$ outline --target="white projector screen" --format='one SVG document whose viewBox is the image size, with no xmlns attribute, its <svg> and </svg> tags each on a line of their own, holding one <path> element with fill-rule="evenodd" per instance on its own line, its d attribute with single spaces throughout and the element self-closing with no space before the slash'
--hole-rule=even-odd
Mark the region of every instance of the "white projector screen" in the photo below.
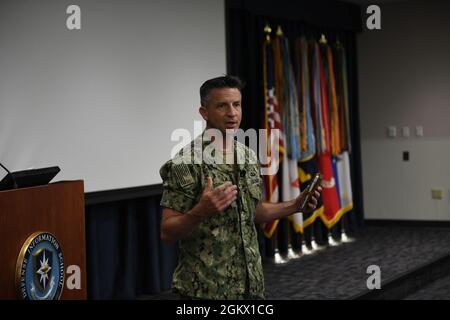
<svg viewBox="0 0 450 320">
<path fill-rule="evenodd" d="M 12 171 L 58 165 L 62 169 L 54 181 L 84 179 L 86 192 L 107 190 L 155 184 L 160 183 L 159 168 L 170 156 L 170 150 L 179 143 L 170 141 L 172 130 L 183 127 L 193 133 L 195 120 L 201 119 L 198 113 L 200 85 L 207 79 L 224 74 L 226 70 L 224 1 L 220 0 L 106 0 L 102 1 L 28 0 L 0 0 L 0 161 Z M 70 4 L 77 4 L 81 10 L 81 30 L 69 30 L 65 22 L 70 15 L 66 11 Z"/>
</svg>

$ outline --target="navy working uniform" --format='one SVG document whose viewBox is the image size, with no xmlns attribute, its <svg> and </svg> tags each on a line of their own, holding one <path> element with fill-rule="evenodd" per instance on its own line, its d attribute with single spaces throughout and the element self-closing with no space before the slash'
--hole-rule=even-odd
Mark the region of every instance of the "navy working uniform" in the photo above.
<svg viewBox="0 0 450 320">
<path fill-rule="evenodd" d="M 193 158 L 204 155 L 205 148 L 211 143 L 204 135 L 200 135 L 172 159 L 165 163 L 159 171 L 163 181 L 163 194 L 160 206 L 173 209 L 184 214 L 191 210 L 199 201 L 207 182 L 207 176 L 212 178 L 214 188 L 226 182 L 230 181 L 238 187 L 237 199 L 221 213 L 208 218 L 199 224 L 188 237 L 180 241 L 180 252 L 178 264 L 173 276 L 173 291 L 183 296 L 207 299 L 263 299 L 265 295 L 263 271 L 254 220 L 257 206 L 261 199 L 261 190 L 262 182 L 259 165 L 255 152 L 235 140 L 233 147 L 234 157 L 240 160 L 237 164 L 229 164 L 205 163 L 204 158 L 201 163 L 194 163 Z"/>
</svg>

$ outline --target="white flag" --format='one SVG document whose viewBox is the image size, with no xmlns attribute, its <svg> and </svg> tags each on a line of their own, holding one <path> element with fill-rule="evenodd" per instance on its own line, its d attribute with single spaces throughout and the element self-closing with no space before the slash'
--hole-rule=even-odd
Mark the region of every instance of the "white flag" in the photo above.
<svg viewBox="0 0 450 320">
<path fill-rule="evenodd" d="M 350 171 L 350 165 L 348 152 L 344 151 L 342 154 L 337 157 L 337 163 L 336 165 L 338 173 L 339 192 L 341 207 L 343 209 L 346 211 L 351 210 L 353 206 L 352 195 L 352 191 Z"/>
<path fill-rule="evenodd" d="M 288 201 L 292 200 L 296 198 L 300 195 L 300 183 L 298 175 L 297 161 L 292 159 L 288 159 L 285 156 L 283 160 L 282 171 L 282 201 Z M 294 226 L 295 232 L 303 232 L 303 216 L 301 212 L 295 212 L 290 218 Z"/>
</svg>

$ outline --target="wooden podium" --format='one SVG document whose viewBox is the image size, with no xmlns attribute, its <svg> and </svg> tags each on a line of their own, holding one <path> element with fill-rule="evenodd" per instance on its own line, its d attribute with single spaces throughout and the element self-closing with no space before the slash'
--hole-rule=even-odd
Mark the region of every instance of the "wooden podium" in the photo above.
<svg viewBox="0 0 450 320">
<path fill-rule="evenodd" d="M 70 265 L 78 265 L 81 270 L 81 289 L 68 290 L 65 280 L 60 299 L 87 299 L 86 274 L 86 261 L 84 193 L 84 186 L 83 181 L 75 181 L 59 182 L 42 186 L 4 191 L 0 191 L 0 243 L 2 247 L 0 275 L 0 299 L 19 299 L 19 292 L 16 285 L 16 265 L 22 246 L 29 236 L 39 231 L 52 233 L 58 241 L 64 257 L 64 274 Z"/>
</svg>

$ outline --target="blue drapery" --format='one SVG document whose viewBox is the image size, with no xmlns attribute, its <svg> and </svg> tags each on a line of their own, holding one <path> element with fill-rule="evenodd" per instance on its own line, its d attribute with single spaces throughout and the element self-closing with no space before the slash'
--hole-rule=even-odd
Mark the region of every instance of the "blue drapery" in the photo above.
<svg viewBox="0 0 450 320">
<path fill-rule="evenodd" d="M 87 206 L 86 213 L 87 265 L 88 299 L 134 299 L 140 295 L 153 294 L 170 289 L 173 271 L 176 265 L 177 257 L 177 244 L 169 245 L 160 242 L 160 228 L 161 210 L 159 203 L 161 196 L 152 196 L 144 198 L 134 199 Z"/>
</svg>

